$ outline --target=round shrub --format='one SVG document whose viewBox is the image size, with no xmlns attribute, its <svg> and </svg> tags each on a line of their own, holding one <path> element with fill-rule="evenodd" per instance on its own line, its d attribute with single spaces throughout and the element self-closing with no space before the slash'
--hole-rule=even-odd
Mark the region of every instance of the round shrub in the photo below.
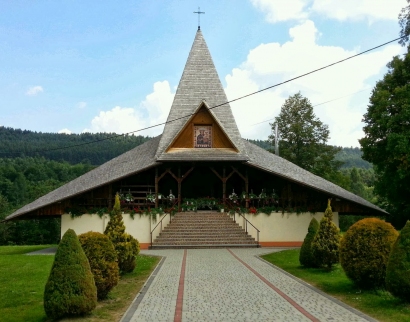
<svg viewBox="0 0 410 322">
<path fill-rule="evenodd" d="M 333 217 L 332 210 L 330 204 L 330 200 L 329 198 L 327 207 L 323 217 L 320 222 L 318 231 L 314 237 L 312 244 L 312 254 L 315 262 L 318 267 L 323 266 L 330 270 L 334 264 L 339 263 L 339 253 L 340 235 L 340 231 L 338 227 L 333 223 L 332 218 Z"/>
<path fill-rule="evenodd" d="M 122 255 L 120 263 L 121 270 L 123 273 L 127 273 L 131 272 L 135 269 L 136 265 L 136 258 L 139 253 L 140 249 L 139 241 L 132 236 L 126 233 L 125 234 L 125 246 L 122 252 Z"/>
<path fill-rule="evenodd" d="M 78 236 L 82 247 L 89 261 L 97 289 L 97 296 L 99 300 L 106 298 L 111 289 L 118 284 L 119 278 L 119 269 L 117 261 L 117 256 L 113 244 L 106 235 L 96 232 L 90 232 L 85 233 Z"/>
<path fill-rule="evenodd" d="M 398 234 L 392 225 L 382 220 L 375 218 L 367 218 L 359 221 L 350 227 L 341 240 L 340 251 L 340 259 L 341 265 L 348 278 L 352 280 L 357 286 L 364 288 L 376 288 L 384 286 L 386 271 L 386 267 L 389 255 L 393 245 L 397 238 Z"/>
<path fill-rule="evenodd" d="M 410 303 L 410 221 L 407 221 L 406 225 L 401 231 L 399 236 L 394 244 L 388 260 L 386 272 L 386 288 L 394 295 Z"/>
<path fill-rule="evenodd" d="M 82 315 L 90 312 L 96 307 L 97 301 L 97 291 L 88 260 L 81 246 L 77 236 L 73 230 L 69 229 L 64 235 L 61 240 L 58 247 L 48 280 L 45 286 L 44 297 L 44 308 L 47 316 L 53 319 L 57 319 L 65 316 Z"/>
<path fill-rule="evenodd" d="M 300 264 L 306 267 L 315 267 L 317 266 L 314 259 L 312 252 L 312 248 L 311 250 L 313 240 L 319 228 L 319 224 L 317 220 L 313 217 L 309 225 L 307 234 L 305 237 L 304 241 L 300 250 L 299 260 Z"/>
</svg>

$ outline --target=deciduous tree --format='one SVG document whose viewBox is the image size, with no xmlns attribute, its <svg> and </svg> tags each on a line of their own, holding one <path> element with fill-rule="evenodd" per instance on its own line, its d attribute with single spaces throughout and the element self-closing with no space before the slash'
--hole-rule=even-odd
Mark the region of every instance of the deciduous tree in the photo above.
<svg viewBox="0 0 410 322">
<path fill-rule="evenodd" d="M 397 56 L 387 65 L 388 71 L 382 80 L 378 81 L 372 92 L 367 112 L 364 116 L 364 129 L 365 137 L 359 140 L 363 151 L 363 158 L 375 165 L 376 180 L 375 190 L 385 201 L 386 208 L 394 217 L 392 222 L 397 228 L 401 228 L 410 216 L 410 98 L 410 55 L 409 51 L 402 58 Z"/>
</svg>

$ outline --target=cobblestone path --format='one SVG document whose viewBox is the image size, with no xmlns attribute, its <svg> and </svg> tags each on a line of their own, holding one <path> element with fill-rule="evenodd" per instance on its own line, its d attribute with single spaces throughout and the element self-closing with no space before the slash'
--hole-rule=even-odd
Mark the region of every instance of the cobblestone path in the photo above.
<svg viewBox="0 0 410 322">
<path fill-rule="evenodd" d="M 303 282 L 262 260 L 255 255 L 276 251 L 279 249 L 265 249 L 204 249 L 143 251 L 140 253 L 160 256 L 164 257 L 145 287 L 123 317 L 122 321 L 184 321 L 286 321 L 330 321 L 334 322 L 355 321 L 376 321 L 371 318 L 332 298 Z"/>
</svg>

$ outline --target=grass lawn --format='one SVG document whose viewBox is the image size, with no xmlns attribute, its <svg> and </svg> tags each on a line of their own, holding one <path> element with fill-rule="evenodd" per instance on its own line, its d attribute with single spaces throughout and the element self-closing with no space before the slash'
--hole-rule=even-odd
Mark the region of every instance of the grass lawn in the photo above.
<svg viewBox="0 0 410 322">
<path fill-rule="evenodd" d="M 47 255 L 26 256 L 25 253 L 49 247 L 51 245 L 43 245 L 41 246 L 0 246 L 0 319 L 2 322 L 39 321 L 47 321 L 43 307 L 43 296 L 44 288 L 55 256 Z M 137 261 L 137 267 L 133 273 L 123 276 L 118 285 L 111 292 L 108 300 L 99 302 L 98 306 L 91 315 L 83 318 L 75 319 L 77 321 L 115 321 L 119 320 L 142 286 L 147 278 L 158 262 L 160 258 L 148 256 L 138 256 Z"/>
<path fill-rule="evenodd" d="M 329 272 L 322 269 L 308 269 L 300 267 L 299 258 L 299 249 L 293 249 L 261 256 L 266 260 L 327 293 L 328 294 L 357 309 L 380 321 L 397 322 L 406 322 L 410 321 L 410 304 L 407 304 L 396 298 L 386 291 L 371 291 L 358 289 L 346 276 L 340 265 L 337 265 Z"/>
<path fill-rule="evenodd" d="M 49 247 L 46 244 L 42 246 L 0 246 L 0 318 L 2 322 L 21 321 L 45 321 L 45 314 L 43 308 L 43 297 L 44 287 L 50 271 L 53 262 L 54 256 L 48 255 L 26 256 L 25 253 Z"/>
</svg>

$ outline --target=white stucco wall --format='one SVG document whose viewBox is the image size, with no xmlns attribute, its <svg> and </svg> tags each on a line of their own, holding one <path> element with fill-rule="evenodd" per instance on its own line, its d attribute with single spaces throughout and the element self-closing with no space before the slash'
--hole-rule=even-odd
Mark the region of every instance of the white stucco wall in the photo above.
<svg viewBox="0 0 410 322">
<path fill-rule="evenodd" d="M 90 231 L 103 233 L 108 223 L 110 218 L 108 214 L 103 215 L 101 218 L 96 214 L 85 214 L 81 216 L 72 218 L 68 213 L 61 216 L 61 236 L 70 228 L 74 230 L 77 235 Z M 129 214 L 123 214 L 123 218 L 127 233 L 138 239 L 140 244 L 147 244 L 151 242 L 150 235 L 151 231 L 161 219 L 165 216 L 162 224 L 163 229 L 167 224 L 168 226 L 170 215 L 157 215 L 157 221 L 153 220 L 150 216 L 144 216 L 135 215 L 133 220 Z M 159 234 L 161 227 L 160 223 L 157 228 L 154 230 L 153 239 Z"/>
<path fill-rule="evenodd" d="M 256 214 L 248 214 L 244 215 L 256 228 L 260 230 L 259 241 L 262 242 L 303 242 L 304 239 L 307 233 L 308 227 L 310 222 L 313 217 L 320 221 L 324 214 L 323 212 L 313 214 L 309 213 L 303 213 L 299 214 L 293 213 L 276 213 L 276 212 L 269 215 L 262 213 Z M 236 216 L 236 221 L 241 227 L 245 228 L 245 220 L 237 214 Z M 256 239 L 257 235 L 256 231 L 252 226 L 248 224 L 248 233 Z M 333 221 L 339 228 L 339 217 L 337 212 L 333 212 Z"/>
<path fill-rule="evenodd" d="M 261 213 L 256 215 L 252 214 L 246 214 L 245 216 L 254 226 L 260 230 L 259 241 L 263 243 L 298 242 L 303 242 L 310 222 L 314 216 L 319 222 L 325 213 L 303 213 L 299 214 L 293 213 L 273 213 L 269 215 Z M 150 234 L 151 231 L 163 217 L 162 228 L 165 228 L 168 224 L 170 219 L 170 215 L 158 215 L 156 221 L 149 216 L 143 216 L 135 215 L 133 220 L 129 214 L 123 214 L 123 218 L 127 233 L 138 239 L 142 248 L 147 248 L 151 241 Z M 72 218 L 67 214 L 61 216 L 61 236 L 70 228 L 74 230 L 78 235 L 89 231 L 93 231 L 103 233 L 109 220 L 108 213 L 100 218 L 97 214 L 85 214 L 79 217 Z M 248 224 L 248 233 L 256 239 L 257 235 L 256 230 Z M 245 227 L 245 220 L 236 214 L 236 221 L 240 226 Z M 333 212 L 333 222 L 339 227 L 339 217 L 337 212 Z M 155 229 L 153 233 L 153 240 L 157 237 L 161 230 L 161 223 Z"/>
</svg>

